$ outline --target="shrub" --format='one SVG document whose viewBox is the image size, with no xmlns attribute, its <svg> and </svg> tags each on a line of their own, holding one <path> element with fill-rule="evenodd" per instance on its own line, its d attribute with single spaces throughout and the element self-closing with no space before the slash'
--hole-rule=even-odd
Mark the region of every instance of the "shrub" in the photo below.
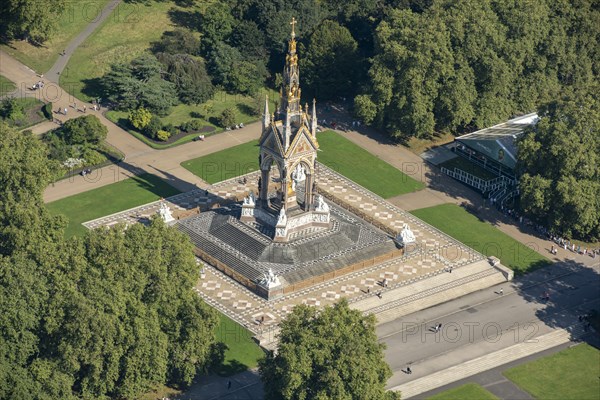
<svg viewBox="0 0 600 400">
<path fill-rule="evenodd" d="M 143 107 L 141 107 L 135 110 L 130 110 L 128 118 L 130 122 L 135 128 L 139 130 L 143 130 L 150 122 L 152 118 L 152 113 Z"/>
<path fill-rule="evenodd" d="M 49 120 L 53 120 L 53 105 L 50 101 L 49 103 L 47 103 L 42 107 L 42 111 L 44 115 L 45 118 Z"/>
<path fill-rule="evenodd" d="M 143 133 L 147 136 L 153 139 L 156 138 L 157 133 L 162 127 L 162 122 L 160 118 L 156 116 L 152 116 L 152 117 L 147 125 L 143 130 Z"/>
<path fill-rule="evenodd" d="M 163 141 L 167 141 L 171 135 L 168 131 L 162 130 L 158 130 L 156 137 L 157 139 Z"/>
<path fill-rule="evenodd" d="M 220 126 L 225 128 L 231 126 L 235 125 L 235 120 L 236 116 L 234 110 L 230 108 L 225 108 L 219 117 L 218 121 Z"/>
<path fill-rule="evenodd" d="M 162 130 L 169 132 L 170 136 L 173 135 L 177 134 L 178 132 L 177 128 L 171 123 L 170 123 L 163 126 Z"/>
<path fill-rule="evenodd" d="M 201 130 L 203 128 L 203 124 L 201 120 L 194 119 L 196 120 L 193 120 L 187 121 L 180 126 L 180 129 L 185 132 L 192 132 Z"/>
<path fill-rule="evenodd" d="M 107 159 L 104 155 L 96 150 L 89 148 L 85 148 L 82 155 L 85 161 L 85 165 L 88 166 L 98 165 L 106 161 Z"/>
</svg>

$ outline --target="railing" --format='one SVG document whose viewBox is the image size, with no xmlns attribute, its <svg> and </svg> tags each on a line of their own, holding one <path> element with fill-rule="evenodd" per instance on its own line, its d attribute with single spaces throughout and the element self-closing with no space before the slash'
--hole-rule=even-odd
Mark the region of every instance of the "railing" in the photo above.
<svg viewBox="0 0 600 400">
<path fill-rule="evenodd" d="M 456 167 L 452 170 L 444 167 L 440 167 L 442 172 L 466 184 L 479 190 L 484 193 L 491 192 L 496 192 L 516 185 L 516 180 L 501 176 L 487 181 L 474 175 L 460 169 Z"/>
</svg>

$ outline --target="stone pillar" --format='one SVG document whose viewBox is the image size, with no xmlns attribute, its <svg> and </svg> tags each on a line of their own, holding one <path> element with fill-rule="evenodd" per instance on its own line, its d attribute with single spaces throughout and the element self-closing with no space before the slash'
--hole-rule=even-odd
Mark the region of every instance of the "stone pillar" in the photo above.
<svg viewBox="0 0 600 400">
<path fill-rule="evenodd" d="M 305 187 L 305 205 L 304 210 L 307 211 L 314 209 L 314 204 L 313 206 L 314 201 L 313 184 L 313 175 L 311 174 L 306 174 Z"/>
<path fill-rule="evenodd" d="M 269 181 L 270 169 L 262 170 L 261 168 L 261 187 L 259 193 L 259 197 L 257 203 L 258 206 L 264 208 L 268 208 L 268 195 Z"/>
</svg>

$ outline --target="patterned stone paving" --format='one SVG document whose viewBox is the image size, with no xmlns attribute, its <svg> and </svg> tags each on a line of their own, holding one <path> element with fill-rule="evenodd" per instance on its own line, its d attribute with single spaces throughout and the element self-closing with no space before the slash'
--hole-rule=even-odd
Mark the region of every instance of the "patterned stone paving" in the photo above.
<svg viewBox="0 0 600 400">
<path fill-rule="evenodd" d="M 324 306 L 332 303 L 344 296 L 352 303 L 368 298 L 379 292 L 393 289 L 442 272 L 448 267 L 458 268 L 485 259 L 482 255 L 451 238 L 319 163 L 317 184 L 319 190 L 334 196 L 343 203 L 360 210 L 383 225 L 398 231 L 407 223 L 417 238 L 416 244 L 407 247 L 404 257 L 389 261 L 268 301 L 256 295 L 214 268 L 204 265 L 201 272 L 201 279 L 195 289 L 204 300 L 257 334 L 273 328 L 298 304 Z M 176 216 L 178 211 L 200 207 L 203 211 L 227 200 L 241 199 L 252 189 L 256 194 L 259 172 L 254 172 L 245 176 L 248 184 L 243 185 L 240 177 L 218 183 L 206 189 L 199 189 L 171 197 L 165 200 Z M 158 201 L 86 223 L 88 229 L 120 223 L 132 224 L 156 214 L 161 202 Z M 384 278 L 388 287 L 382 287 Z"/>
</svg>

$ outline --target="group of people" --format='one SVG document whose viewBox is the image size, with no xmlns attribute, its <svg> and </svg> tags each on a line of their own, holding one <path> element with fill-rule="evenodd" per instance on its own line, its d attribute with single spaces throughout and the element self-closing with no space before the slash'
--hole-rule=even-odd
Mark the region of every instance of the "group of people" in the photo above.
<svg viewBox="0 0 600 400">
<path fill-rule="evenodd" d="M 92 170 L 88 168 L 89 169 L 85 169 L 81 171 L 81 176 L 86 176 L 86 175 L 91 173 L 92 171 Z"/>
<path fill-rule="evenodd" d="M 549 239 L 565 250 L 569 250 L 575 253 L 584 255 L 588 255 L 593 258 L 596 258 L 597 255 L 600 254 L 600 249 L 588 249 L 586 246 L 582 249 L 581 245 L 577 245 L 569 240 L 564 238 L 549 234 Z M 551 248 L 551 254 L 557 254 L 557 248 L 553 244 Z"/>
<path fill-rule="evenodd" d="M 242 123 L 238 124 L 234 125 L 236 126 L 226 127 L 226 130 L 229 131 L 233 129 L 239 129 L 244 128 L 244 124 Z"/>
<path fill-rule="evenodd" d="M 31 90 L 35 90 L 40 89 L 44 87 L 44 82 L 41 80 L 32 85 Z"/>
</svg>

